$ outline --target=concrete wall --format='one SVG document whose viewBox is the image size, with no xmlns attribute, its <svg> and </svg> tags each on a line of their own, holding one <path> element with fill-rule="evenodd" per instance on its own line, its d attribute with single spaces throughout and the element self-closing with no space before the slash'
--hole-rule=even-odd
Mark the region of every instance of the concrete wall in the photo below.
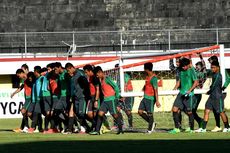
<svg viewBox="0 0 230 153">
<path fill-rule="evenodd" d="M 0 32 L 23 31 L 26 29 L 29 31 L 52 31 L 81 30 L 116 30 L 124 27 L 127 29 L 150 29 L 181 28 L 203 28 L 228 27 L 230 20 L 230 0 L 182 0 L 103 0 L 22 0 L 2 0 L 0 3 Z"/>
</svg>

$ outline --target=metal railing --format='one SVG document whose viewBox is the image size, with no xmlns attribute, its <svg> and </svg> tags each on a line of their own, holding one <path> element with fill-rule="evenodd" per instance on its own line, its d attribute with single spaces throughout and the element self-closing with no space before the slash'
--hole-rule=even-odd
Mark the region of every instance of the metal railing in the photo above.
<svg viewBox="0 0 230 153">
<path fill-rule="evenodd" d="M 70 52 L 73 54 L 88 52 L 92 54 L 99 54 L 103 51 L 125 51 L 162 50 L 185 49 L 196 48 L 208 46 L 216 44 L 224 44 L 227 49 L 230 45 L 230 28 L 216 28 L 214 29 L 176 29 L 154 30 L 133 30 L 127 31 L 123 30 L 119 31 L 83 31 L 61 32 L 20 32 L 4 33 L 0 33 L 0 53 L 16 53 L 23 54 L 26 58 L 27 54 L 36 54 L 40 53 L 53 54 L 53 53 L 60 54 L 64 54 Z"/>
</svg>

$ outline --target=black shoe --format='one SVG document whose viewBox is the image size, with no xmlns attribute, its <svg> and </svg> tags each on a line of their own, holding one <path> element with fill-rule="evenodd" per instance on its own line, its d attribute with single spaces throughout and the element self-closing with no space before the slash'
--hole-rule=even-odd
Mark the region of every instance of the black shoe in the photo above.
<svg viewBox="0 0 230 153">
<path fill-rule="evenodd" d="M 124 134 L 124 131 L 123 130 L 119 130 L 117 133 L 117 135 L 122 134 Z"/>
</svg>

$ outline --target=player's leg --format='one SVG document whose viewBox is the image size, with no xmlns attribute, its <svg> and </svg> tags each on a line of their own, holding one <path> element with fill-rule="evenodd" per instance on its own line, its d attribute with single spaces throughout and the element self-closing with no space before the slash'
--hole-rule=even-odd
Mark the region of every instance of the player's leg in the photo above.
<svg viewBox="0 0 230 153">
<path fill-rule="evenodd" d="M 149 100 L 151 99 L 145 99 L 145 103 L 144 104 L 146 109 L 145 111 L 147 112 L 148 120 L 148 131 L 146 132 L 151 133 L 154 131 L 155 126 L 154 119 L 153 115 L 154 109 L 155 100 L 153 99 Z"/>
<path fill-rule="evenodd" d="M 100 133 L 101 126 L 105 115 L 108 111 L 108 104 L 104 102 L 102 102 L 98 112 L 97 119 L 97 121 L 95 131 L 89 133 L 92 135 L 99 135 Z"/>
<path fill-rule="evenodd" d="M 213 102 L 212 98 L 209 97 L 205 105 L 204 115 L 203 120 L 202 127 L 196 130 L 195 132 L 206 132 L 206 128 L 209 118 L 210 111 L 213 110 Z"/>
<path fill-rule="evenodd" d="M 198 116 L 200 115 L 197 114 L 197 109 L 202 98 L 202 94 L 197 94 L 193 95 L 195 96 L 195 101 L 194 106 L 192 110 L 192 111 L 194 118 L 198 124 L 199 126 L 199 128 L 201 128 L 202 118 Z"/>
<path fill-rule="evenodd" d="M 116 134 L 124 133 L 122 127 L 122 119 L 118 112 L 117 108 L 117 104 L 116 100 L 112 100 L 104 102 L 108 104 L 108 109 L 110 113 L 116 121 L 116 122 L 118 126 L 118 133 Z"/>
<path fill-rule="evenodd" d="M 183 102 L 183 103 L 185 107 L 184 109 L 187 115 L 188 115 L 189 121 L 189 128 L 185 130 L 187 131 L 185 132 L 194 132 L 194 116 L 192 111 L 194 107 L 193 105 L 195 101 L 195 99 L 194 95 L 190 95 L 190 96 L 184 99 Z"/>
<path fill-rule="evenodd" d="M 223 122 L 224 126 L 223 132 L 230 132 L 229 127 L 228 117 L 227 116 L 224 110 L 224 103 L 223 98 L 219 98 L 221 99 L 218 99 L 218 102 L 216 106 L 215 104 L 215 108 L 217 111 L 215 112 L 219 113 Z"/>
<path fill-rule="evenodd" d="M 172 109 L 173 115 L 174 124 L 175 128 L 172 130 L 168 132 L 174 134 L 176 133 L 179 133 L 181 128 L 181 124 L 180 115 L 182 109 L 183 111 L 184 106 L 182 102 L 183 101 L 182 96 L 183 95 L 179 93 L 176 98 L 173 105 Z"/>
<path fill-rule="evenodd" d="M 146 110 L 145 102 L 146 100 L 144 97 L 140 103 L 138 110 L 138 114 L 147 122 L 149 122 L 149 117 L 148 119 L 147 113 L 143 112 Z"/>
<path fill-rule="evenodd" d="M 91 131 L 90 130 L 90 128 L 87 122 L 86 121 L 86 109 L 87 103 L 85 99 L 83 98 L 79 99 L 77 99 L 76 103 L 80 104 L 77 106 L 79 106 L 77 110 L 76 109 L 78 120 L 79 118 L 79 122 L 81 126 L 81 131 L 79 132 L 83 133 Z"/>
<path fill-rule="evenodd" d="M 133 119 L 132 110 L 134 101 L 134 97 L 126 97 L 124 103 L 125 101 L 125 112 L 128 118 L 129 128 L 131 128 L 132 130 L 133 126 Z"/>
</svg>

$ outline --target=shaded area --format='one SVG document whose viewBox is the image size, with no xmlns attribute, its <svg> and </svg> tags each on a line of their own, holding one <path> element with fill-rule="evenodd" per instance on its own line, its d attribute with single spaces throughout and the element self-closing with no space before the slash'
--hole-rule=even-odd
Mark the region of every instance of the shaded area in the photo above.
<svg viewBox="0 0 230 153">
<path fill-rule="evenodd" d="M 124 140 L 126 141 L 119 140 L 115 141 L 111 140 L 106 140 L 102 141 L 98 140 L 96 141 L 47 141 L 23 143 L 3 144 L 0 145 L 0 152 L 9 153 L 17 152 L 18 153 L 38 153 L 43 152 L 56 153 L 60 153 L 67 152 L 65 153 L 80 152 L 91 152 L 110 153 L 117 152 L 115 153 L 123 152 L 138 153 L 145 152 L 143 153 L 152 152 L 159 152 L 163 153 L 176 152 L 184 153 L 205 152 L 220 152 L 229 151 L 230 147 L 230 140 Z"/>
</svg>

